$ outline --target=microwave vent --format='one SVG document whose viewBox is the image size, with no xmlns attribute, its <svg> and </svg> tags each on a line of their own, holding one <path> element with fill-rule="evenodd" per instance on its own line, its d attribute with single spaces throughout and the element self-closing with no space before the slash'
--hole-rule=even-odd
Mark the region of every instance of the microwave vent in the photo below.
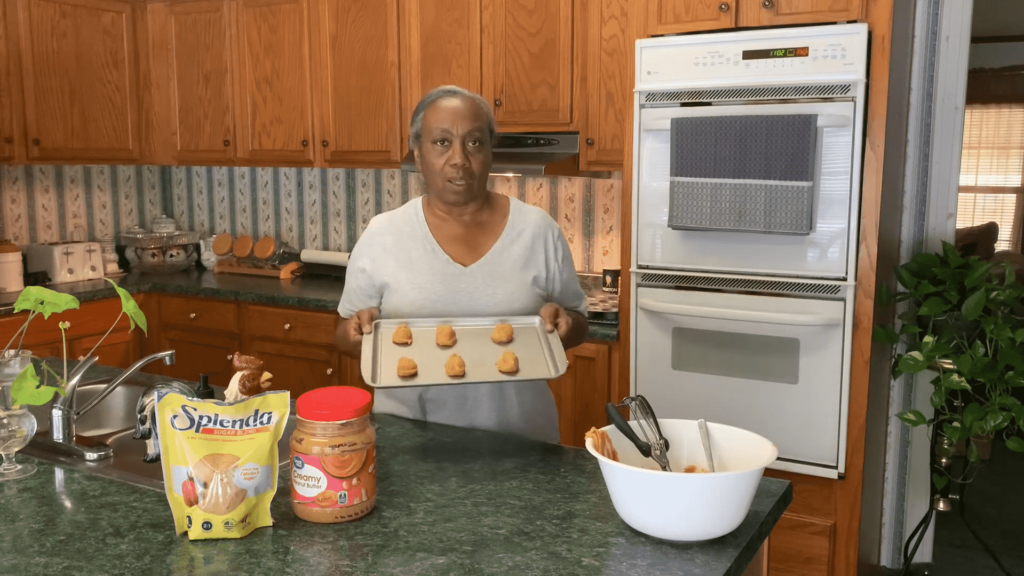
<svg viewBox="0 0 1024 576">
<path fill-rule="evenodd" d="M 648 272 L 640 274 L 639 286 L 661 288 L 699 288 L 738 291 L 763 292 L 772 293 L 802 295 L 835 296 L 839 295 L 842 289 L 840 285 L 776 280 L 733 278 L 696 275 L 655 273 Z"/>
<path fill-rule="evenodd" d="M 854 87 L 851 83 L 844 84 L 830 84 L 783 86 L 766 86 L 739 88 L 703 89 L 651 92 L 645 93 L 644 104 L 672 104 L 696 102 L 766 100 L 817 98 L 835 98 L 853 95 Z"/>
</svg>

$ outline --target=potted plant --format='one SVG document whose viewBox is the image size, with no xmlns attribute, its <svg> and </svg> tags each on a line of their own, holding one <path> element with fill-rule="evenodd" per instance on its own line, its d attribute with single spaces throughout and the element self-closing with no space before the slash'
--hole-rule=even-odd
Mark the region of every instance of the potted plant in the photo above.
<svg viewBox="0 0 1024 576">
<path fill-rule="evenodd" d="M 14 462 L 14 453 L 28 444 L 36 430 L 35 417 L 24 407 L 44 405 L 53 399 L 54 394 L 64 395 L 64 389 L 68 380 L 67 333 L 71 327 L 69 322 L 59 322 L 62 338 L 63 369 L 61 374 L 22 348 L 26 333 L 32 321 L 41 314 L 45 320 L 52 315 L 79 308 L 78 298 L 42 287 L 31 286 L 23 289 L 14 305 L 14 313 L 27 311 L 28 315 L 25 322 L 10 339 L 0 355 L 0 453 L 4 459 L 0 469 L 0 480 L 18 478 L 32 473 L 36 469 L 30 465 L 19 465 Z M 131 331 L 137 324 L 145 333 L 147 329 L 146 317 L 129 293 L 109 279 L 121 301 L 122 311 L 104 335 L 83 358 L 89 357 L 111 332 L 123 316 L 128 315 Z M 41 379 L 33 359 L 37 359 L 42 371 Z"/>
<path fill-rule="evenodd" d="M 1004 442 L 1013 451 L 1024 452 L 1024 439 L 1019 432 L 1024 426 L 1024 406 L 1013 394 L 1013 390 L 1024 387 L 1024 286 L 1017 282 L 1012 268 L 1005 264 L 998 266 L 975 257 L 965 257 L 951 244 L 943 243 L 941 253 L 921 253 L 896 269 L 896 278 L 902 290 L 894 294 L 883 285 L 878 289 L 877 304 L 884 306 L 908 300 L 911 310 L 899 314 L 900 328 L 876 326 L 873 336 L 875 342 L 903 345 L 892 358 L 892 377 L 933 371 L 930 405 L 936 410 L 930 419 L 916 409 L 903 410 L 896 416 L 910 427 L 929 426 L 932 440 L 932 492 L 938 503 L 946 500 L 952 487 L 958 488 L 960 497 L 978 470 L 979 443 L 988 436 Z M 966 460 L 955 473 L 950 466 L 956 442 L 966 442 Z M 908 539 L 917 538 L 919 544 L 932 515 L 931 509 Z"/>
</svg>

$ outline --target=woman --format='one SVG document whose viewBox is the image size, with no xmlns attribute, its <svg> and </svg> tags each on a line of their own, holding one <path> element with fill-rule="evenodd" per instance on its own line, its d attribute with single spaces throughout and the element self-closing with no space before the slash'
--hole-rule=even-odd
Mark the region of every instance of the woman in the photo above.
<svg viewBox="0 0 1024 576">
<path fill-rule="evenodd" d="M 586 336 L 585 297 L 580 288 L 567 243 L 557 225 L 545 211 L 487 190 L 496 127 L 490 110 L 483 98 L 455 86 L 435 88 L 420 101 L 413 113 L 409 143 L 425 185 L 425 195 L 372 219 L 350 255 L 345 286 L 338 310 L 345 320 L 338 329 L 338 348 L 358 358 L 363 340 L 377 318 L 510 316 L 540 314 L 549 332 L 556 330 L 566 350 L 582 343 Z M 558 420 L 553 397 L 545 381 L 418 387 L 376 391 L 374 411 L 434 422 L 520 434 L 551 442 L 558 442 Z"/>
</svg>

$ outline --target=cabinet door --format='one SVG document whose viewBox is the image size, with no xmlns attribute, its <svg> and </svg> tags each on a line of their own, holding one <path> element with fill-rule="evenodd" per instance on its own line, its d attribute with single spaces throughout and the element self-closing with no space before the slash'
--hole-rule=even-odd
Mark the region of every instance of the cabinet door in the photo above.
<svg viewBox="0 0 1024 576">
<path fill-rule="evenodd" d="M 476 93 L 481 92 L 481 0 L 411 0 L 400 3 L 402 37 L 401 43 L 402 97 L 401 123 L 402 127 L 402 150 L 406 150 L 412 113 L 422 96 L 434 88 L 445 85 L 455 85 Z"/>
<path fill-rule="evenodd" d="M 125 369 L 138 359 L 137 347 L 134 333 L 125 330 L 111 332 L 94 351 L 94 347 L 103 338 L 102 334 L 76 339 L 68 343 L 68 358 L 76 358 L 86 355 L 91 351 L 99 358 L 97 362 L 101 365 Z"/>
<path fill-rule="evenodd" d="M 361 375 L 360 360 L 339 354 L 340 372 L 340 377 L 339 384 L 361 388 L 368 391 L 373 395 L 374 388 L 365 383 Z"/>
<path fill-rule="evenodd" d="M 234 93 L 232 57 L 230 4 L 225 0 L 205 2 L 171 3 L 162 32 L 168 34 L 168 68 L 171 103 L 172 153 L 177 162 L 226 162 L 234 157 Z"/>
<path fill-rule="evenodd" d="M 483 83 L 484 96 L 492 102 L 499 127 L 510 130 L 568 129 L 572 117 L 573 0 L 483 0 L 482 35 L 484 48 Z"/>
<path fill-rule="evenodd" d="M 233 354 L 241 349 L 239 341 L 236 337 L 211 334 L 205 331 L 195 332 L 180 330 L 164 330 L 160 338 L 162 350 L 173 349 L 176 354 L 175 363 L 169 366 L 163 366 L 163 375 L 198 382 L 200 374 L 208 374 L 210 384 L 226 387 L 233 373 L 231 359 Z"/>
<path fill-rule="evenodd" d="M 587 5 L 585 17 L 587 50 L 585 56 L 587 70 L 586 79 L 588 98 L 587 120 L 581 138 L 583 146 L 580 161 L 580 170 L 622 170 L 624 159 L 625 133 L 629 128 L 627 110 L 632 104 L 631 79 L 627 77 L 628 60 L 634 56 L 629 37 L 629 25 L 628 0 L 591 0 Z"/>
<path fill-rule="evenodd" d="M 742 4 L 739 16 L 739 26 L 763 26 L 828 23 L 863 19 L 863 0 L 739 0 Z"/>
<path fill-rule="evenodd" d="M 738 0 L 647 0 L 647 36 L 731 28 L 736 26 Z"/>
<path fill-rule="evenodd" d="M 136 46 L 132 3 L 109 0 L 21 0 L 20 14 L 26 123 L 29 159 L 54 160 L 136 160 L 139 151 L 137 73 L 135 60 Z"/>
<path fill-rule="evenodd" d="M 318 24 L 317 54 L 321 62 L 317 69 L 321 72 L 319 94 L 321 98 L 318 112 L 322 153 L 325 162 L 370 165 L 383 165 L 399 161 L 401 150 L 400 140 L 398 54 L 398 13 L 397 0 L 315 0 L 315 20 Z"/>
<path fill-rule="evenodd" d="M 264 369 L 273 375 L 273 388 L 278 389 L 288 389 L 294 399 L 303 393 L 314 389 L 338 384 L 338 352 L 332 348 L 303 345 L 285 344 L 277 341 L 252 339 L 248 344 L 252 354 L 264 361 Z"/>
<path fill-rule="evenodd" d="M 610 400 L 609 355 L 609 346 L 605 344 L 586 343 L 567 352 L 569 365 L 565 374 L 559 378 L 548 383 L 554 395 L 559 416 L 560 444 L 582 447 L 584 443 L 584 435 L 592 427 L 602 427 L 608 424 L 605 407 Z"/>
<path fill-rule="evenodd" d="M 14 44 L 11 33 L 13 20 L 10 8 L 13 4 L 4 0 L 0 0 L 0 161 L 14 161 L 16 141 L 20 141 L 22 136 L 17 133 L 15 110 L 15 84 L 16 76 Z"/>
<path fill-rule="evenodd" d="M 239 133 L 238 152 L 241 158 L 254 162 L 278 162 L 284 164 L 312 164 L 314 160 L 312 106 L 312 92 L 310 80 L 310 50 L 308 0 L 238 0 L 238 35 L 239 117 L 237 123 Z"/>
</svg>

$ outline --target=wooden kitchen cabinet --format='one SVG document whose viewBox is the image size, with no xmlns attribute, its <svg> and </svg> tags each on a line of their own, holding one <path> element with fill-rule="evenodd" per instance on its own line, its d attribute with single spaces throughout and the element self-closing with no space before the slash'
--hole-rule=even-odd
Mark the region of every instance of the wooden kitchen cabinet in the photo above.
<svg viewBox="0 0 1024 576">
<path fill-rule="evenodd" d="M 23 343 L 23 349 L 29 350 L 38 357 L 63 357 L 62 335 L 57 325 L 61 322 L 70 322 L 70 327 L 66 334 L 68 358 L 73 359 L 90 351 L 117 319 L 117 324 L 97 351 L 101 357 L 100 362 L 106 365 L 125 367 L 138 358 L 139 350 L 138 339 L 142 337 L 141 329 L 129 331 L 130 325 L 127 317 L 122 317 L 118 320 L 121 309 L 120 299 L 111 299 L 81 303 L 80 308 L 53 315 L 48 319 L 38 316 L 31 322 Z M 5 345 L 27 319 L 27 312 L 0 317 L 0 345 Z"/>
<path fill-rule="evenodd" d="M 864 0 L 729 0 L 741 2 L 738 25 L 745 27 L 772 26 L 802 24 L 826 23 L 861 20 L 864 16 Z"/>
<path fill-rule="evenodd" d="M 543 130 L 567 130 L 573 122 L 573 60 L 575 7 L 573 0 L 483 0 L 482 9 L 483 79 L 483 96 L 492 103 L 499 129 L 510 131 Z"/>
<path fill-rule="evenodd" d="M 402 154 L 399 102 L 399 77 L 398 0 L 312 0 L 315 8 L 316 37 L 315 48 L 318 89 L 318 127 L 322 157 L 327 164 L 364 165 L 385 165 L 398 162 Z M 441 36 L 431 36 L 431 40 L 444 41 Z"/>
<path fill-rule="evenodd" d="M 190 331 L 173 328 L 165 328 L 159 336 L 159 350 L 175 350 L 175 363 L 169 366 L 160 366 L 163 375 L 197 383 L 201 374 L 209 375 L 209 384 L 226 387 L 234 372 L 231 359 L 234 353 L 241 350 L 240 340 L 237 336 L 226 334 L 216 334 L 203 331 Z"/>
<path fill-rule="evenodd" d="M 476 93 L 481 93 L 481 0 L 409 0 L 399 3 L 401 36 L 401 83 L 402 105 L 401 109 L 402 151 L 406 150 L 412 113 L 419 100 L 432 89 L 444 85 L 455 85 Z"/>
<path fill-rule="evenodd" d="M 136 64 L 137 45 L 133 3 L 113 0 L 19 0 L 19 12 L 25 120 L 28 142 L 28 159 L 36 160 L 86 161 L 90 160 L 129 161 L 139 158 L 138 79 Z"/>
<path fill-rule="evenodd" d="M 738 0 L 646 0 L 647 35 L 660 35 L 732 28 L 737 25 Z"/>
<path fill-rule="evenodd" d="M 163 98 L 167 111 L 166 137 L 170 148 L 170 158 L 177 163 L 224 164 L 233 162 L 235 154 L 235 58 L 232 40 L 234 31 L 233 4 L 227 0 L 205 1 L 150 5 L 150 35 L 154 61 L 161 63 L 154 73 L 163 75 L 167 84 L 166 94 L 155 95 Z"/>
<path fill-rule="evenodd" d="M 625 148 L 626 132 L 630 127 L 627 112 L 632 103 L 631 93 L 632 79 L 628 77 L 629 59 L 634 57 L 629 24 L 629 0 L 586 0 L 584 13 L 586 49 L 576 62 L 583 62 L 586 68 L 586 118 L 581 128 L 580 171 L 622 171 Z"/>
<path fill-rule="evenodd" d="M 289 344 L 285 344 L 272 340 L 250 339 L 246 349 L 248 354 L 253 355 L 264 361 L 264 370 L 274 375 L 272 381 L 275 389 L 288 389 L 294 399 L 301 394 L 317 388 L 341 384 L 338 359 L 339 353 L 335 348 L 331 347 Z"/>
<path fill-rule="evenodd" d="M 23 144 L 23 136 L 18 123 L 21 117 L 19 91 L 20 93 L 20 67 L 17 61 L 17 47 L 14 39 L 16 32 L 15 24 L 14 2 L 7 0 L 0 0 L 0 161 L 13 161 L 18 155 L 18 148 Z"/>
<path fill-rule="evenodd" d="M 309 0 L 237 0 L 238 101 L 238 158 L 251 163 L 290 165 L 310 165 L 314 163 L 313 94 L 311 79 L 311 57 Z"/>
<path fill-rule="evenodd" d="M 126 369 L 140 357 L 138 341 L 134 333 L 127 330 L 120 330 L 111 332 L 98 347 L 94 348 L 104 335 L 100 334 L 76 339 L 68 342 L 68 358 L 72 359 L 84 356 L 91 351 L 98 357 L 97 362 L 102 365 Z"/>
<path fill-rule="evenodd" d="M 588 342 L 566 352 L 569 362 L 566 374 L 548 383 L 554 395 L 559 416 L 560 444 L 583 447 L 585 433 L 592 427 L 602 427 L 608 424 L 605 407 L 611 398 L 609 365 L 610 353 L 610 344 Z"/>
</svg>

